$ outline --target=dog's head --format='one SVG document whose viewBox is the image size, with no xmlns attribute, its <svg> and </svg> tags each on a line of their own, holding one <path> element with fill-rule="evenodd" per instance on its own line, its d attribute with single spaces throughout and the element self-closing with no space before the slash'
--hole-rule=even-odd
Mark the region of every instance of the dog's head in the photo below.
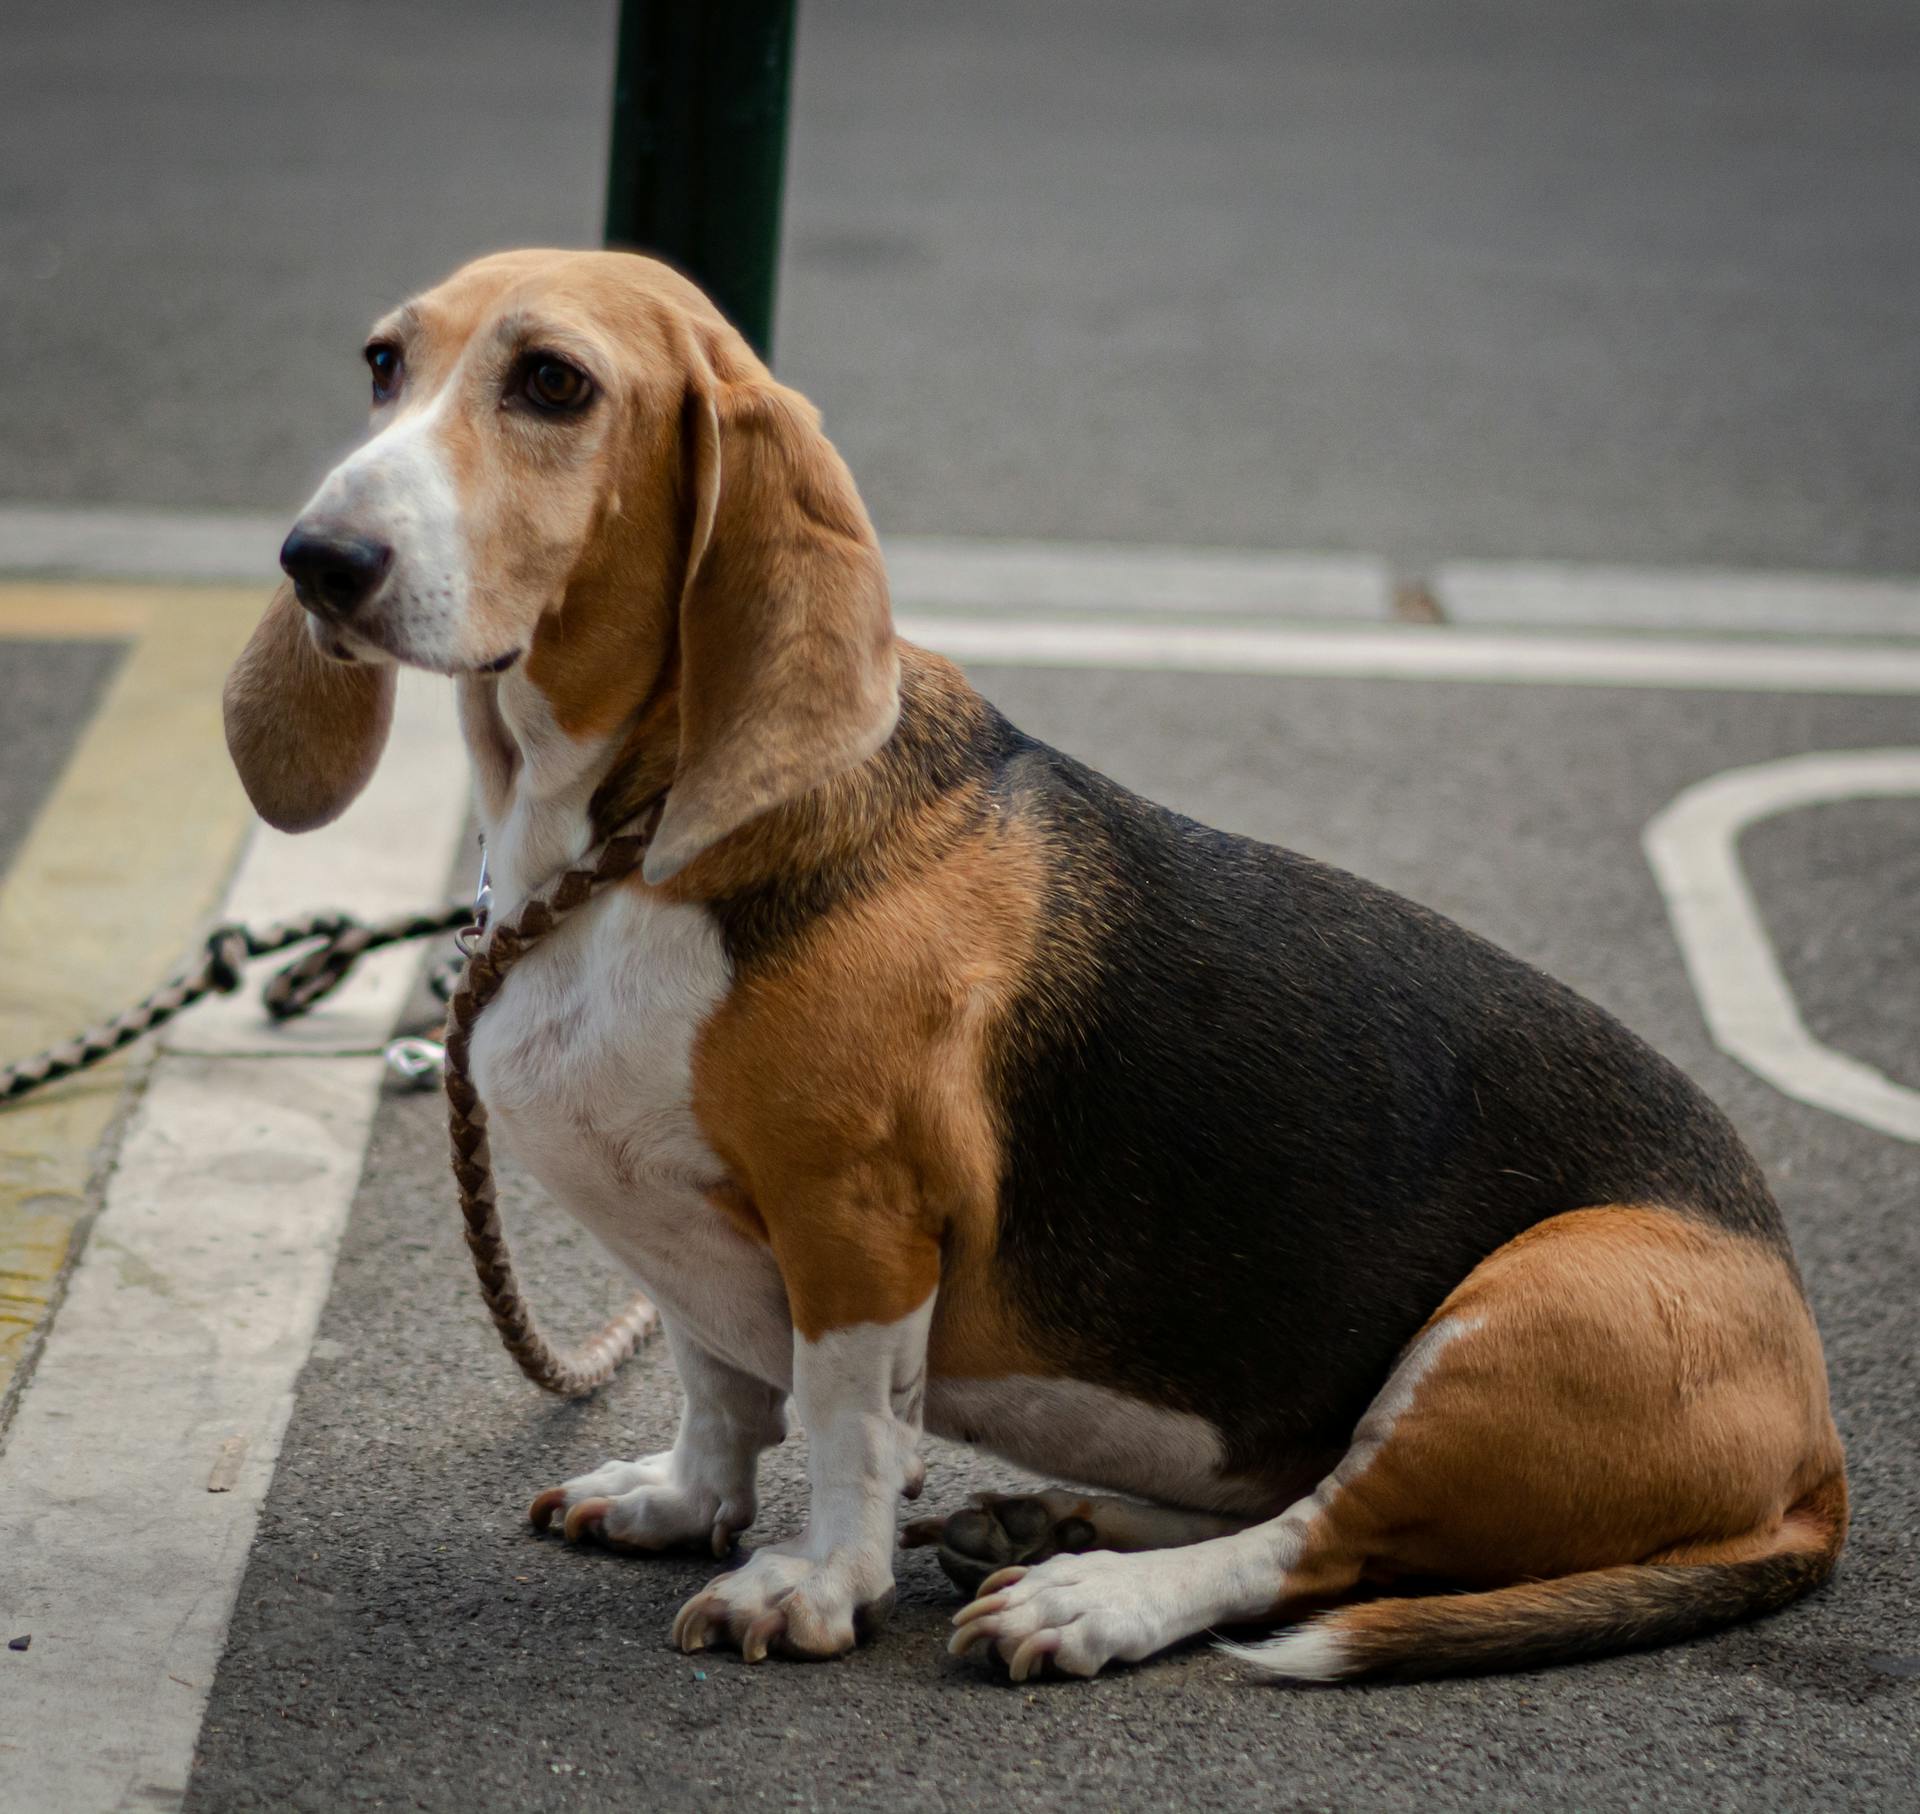
<svg viewBox="0 0 1920 1814">
<path fill-rule="evenodd" d="M 373 386 L 371 437 L 328 475 L 287 538 L 281 561 L 289 576 L 228 680 L 228 746 L 257 810 L 279 828 L 305 831 L 336 818 L 366 784 L 387 736 L 395 663 L 458 676 L 502 676 L 539 735 L 610 739 L 665 690 L 675 699 L 678 740 L 668 804 L 647 862 L 648 879 L 661 881 L 742 824 L 874 753 L 897 715 L 897 664 L 880 550 L 850 476 L 803 398 L 779 385 L 700 291 L 661 264 L 635 255 L 528 251 L 481 259 L 378 323 L 365 349 Z"/>
</svg>

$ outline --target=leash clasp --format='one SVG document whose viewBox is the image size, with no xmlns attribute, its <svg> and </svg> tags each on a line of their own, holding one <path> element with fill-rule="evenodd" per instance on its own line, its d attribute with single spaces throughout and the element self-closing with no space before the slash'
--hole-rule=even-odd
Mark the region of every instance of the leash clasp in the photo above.
<svg viewBox="0 0 1920 1814">
<path fill-rule="evenodd" d="M 489 857 L 483 835 L 481 839 L 481 858 L 474 899 L 474 922 L 455 933 L 455 943 L 464 958 L 471 960 L 489 926 L 493 901 L 493 892 L 489 875 Z"/>
</svg>

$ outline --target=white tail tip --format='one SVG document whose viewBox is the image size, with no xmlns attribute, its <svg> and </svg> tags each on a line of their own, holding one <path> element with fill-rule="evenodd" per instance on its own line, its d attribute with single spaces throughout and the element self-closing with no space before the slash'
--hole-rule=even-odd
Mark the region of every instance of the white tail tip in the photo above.
<svg viewBox="0 0 1920 1814">
<path fill-rule="evenodd" d="M 1216 1647 L 1263 1678 L 1305 1681 L 1338 1681 L 1354 1673 L 1354 1664 L 1333 1618 L 1322 1618 L 1257 1643 L 1221 1643 Z"/>
</svg>

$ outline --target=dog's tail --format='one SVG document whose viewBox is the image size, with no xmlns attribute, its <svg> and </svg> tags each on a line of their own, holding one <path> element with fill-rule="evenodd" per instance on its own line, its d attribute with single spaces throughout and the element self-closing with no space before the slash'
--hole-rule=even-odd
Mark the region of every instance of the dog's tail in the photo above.
<svg viewBox="0 0 1920 1814">
<path fill-rule="evenodd" d="M 1674 1642 L 1783 1607 L 1828 1579 L 1844 1543 L 1848 1520 L 1845 1476 L 1837 1473 L 1798 1502 L 1777 1530 L 1756 1542 L 1753 1556 L 1693 1564 L 1645 1564 L 1616 1567 L 1475 1593 L 1381 1600 L 1328 1613 L 1262 1642 L 1220 1647 L 1264 1678 L 1291 1681 L 1402 1680 L 1540 1667 Z"/>
</svg>

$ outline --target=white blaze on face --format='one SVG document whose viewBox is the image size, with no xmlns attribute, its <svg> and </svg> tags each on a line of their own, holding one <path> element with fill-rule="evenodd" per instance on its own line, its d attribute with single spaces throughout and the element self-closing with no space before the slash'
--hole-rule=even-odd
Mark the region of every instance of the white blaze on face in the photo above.
<svg viewBox="0 0 1920 1814">
<path fill-rule="evenodd" d="M 393 550 L 392 564 L 382 587 L 343 624 L 350 645 L 368 644 L 405 662 L 444 672 L 484 665 L 509 651 L 475 647 L 470 560 L 462 508 L 439 432 L 453 406 L 453 378 L 430 399 L 405 411 L 332 470 L 301 514 L 298 527 L 317 534 L 344 533 L 383 544 Z M 317 633 L 322 643 L 334 639 L 331 627 Z"/>
</svg>

